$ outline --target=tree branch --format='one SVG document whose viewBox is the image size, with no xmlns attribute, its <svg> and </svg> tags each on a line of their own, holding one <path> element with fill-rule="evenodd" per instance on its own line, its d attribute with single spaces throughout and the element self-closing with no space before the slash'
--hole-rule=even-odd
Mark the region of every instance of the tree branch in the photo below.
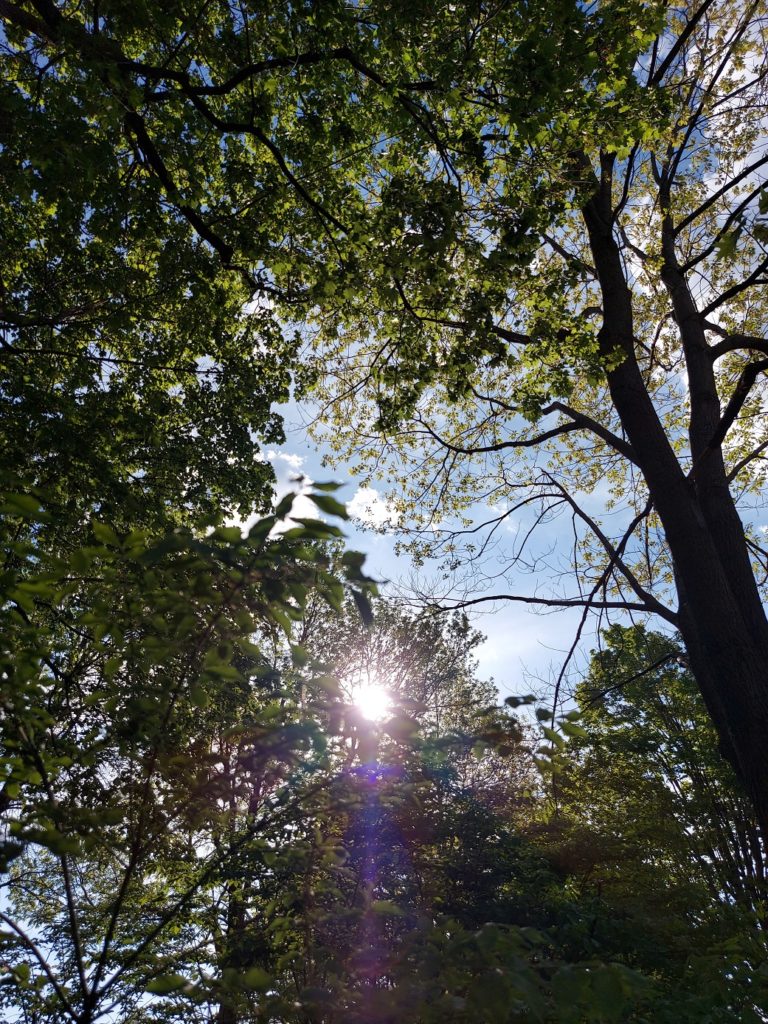
<svg viewBox="0 0 768 1024">
<path fill-rule="evenodd" d="M 760 280 L 761 276 L 768 270 L 768 256 L 766 256 L 755 268 L 750 275 L 741 282 L 732 286 L 715 299 L 712 300 L 701 312 L 701 317 L 705 318 L 711 313 L 725 303 L 753 285 L 759 283 L 765 283 Z"/>
<path fill-rule="evenodd" d="M 52 971 L 47 961 L 33 941 L 16 922 L 5 913 L 0 910 L 0 920 L 17 934 L 25 946 L 35 957 L 57 995 L 66 1013 L 76 1022 L 77 1015 L 64 991 Z"/>
<path fill-rule="evenodd" d="M 672 651 L 662 656 L 656 661 L 642 670 L 627 678 L 600 691 L 596 694 L 587 702 L 586 707 L 591 707 L 608 694 L 624 687 L 661 667 L 671 660 L 676 660 L 680 658 L 680 651 Z"/>
<path fill-rule="evenodd" d="M 531 447 L 557 436 L 579 429 L 579 425 L 573 422 L 561 425 L 532 438 L 516 441 L 505 441 L 489 445 L 485 445 L 469 448 L 456 445 L 448 441 L 435 432 L 430 426 L 417 416 L 414 420 L 419 423 L 428 434 L 443 447 L 457 454 L 463 454 L 470 455 L 496 452 L 508 449 L 515 449 Z"/>
<path fill-rule="evenodd" d="M 551 403 L 541 411 L 545 415 L 553 411 L 559 411 L 571 418 L 577 426 L 589 430 L 633 464 L 637 465 L 637 459 L 633 448 L 630 443 L 619 437 L 607 428 L 587 415 L 576 410 L 559 400 Z"/>
<path fill-rule="evenodd" d="M 744 368 L 716 430 L 707 447 L 711 450 L 720 446 L 724 440 L 728 431 L 737 417 L 747 398 L 751 389 L 760 373 L 768 370 L 768 359 L 750 363 Z"/>
<path fill-rule="evenodd" d="M 698 24 L 712 5 L 715 0 L 705 0 L 693 15 L 670 49 L 666 56 L 649 79 L 648 84 L 653 85 L 658 84 L 672 65 L 695 30 Z"/>
<path fill-rule="evenodd" d="M 748 465 L 752 461 L 762 457 L 762 452 L 768 449 L 768 440 L 765 440 L 755 449 L 749 454 L 738 461 L 728 473 L 727 480 L 729 484 L 737 477 L 738 473 Z"/>
<path fill-rule="evenodd" d="M 402 282 L 398 278 L 393 278 L 396 288 L 407 311 L 419 322 L 430 323 L 456 330 L 471 331 L 472 329 L 468 322 L 432 316 L 418 312 L 406 296 Z M 529 345 L 533 340 L 530 336 L 505 328 L 499 325 L 490 325 L 488 329 L 492 333 L 513 344 Z"/>
<path fill-rule="evenodd" d="M 506 601 L 557 608 L 590 607 L 594 608 L 630 610 L 648 613 L 649 609 L 646 604 L 637 602 L 616 600 L 617 601 L 603 600 L 597 601 L 586 598 L 546 598 L 530 595 L 497 594 L 484 596 L 476 598 L 458 600 L 450 605 L 433 607 L 436 612 L 456 610 L 480 604 L 502 601 Z"/>
<path fill-rule="evenodd" d="M 760 352 L 768 356 L 768 340 L 761 338 L 746 335 L 736 334 L 728 334 L 722 341 L 711 347 L 710 352 L 713 360 L 717 360 L 726 354 L 733 351 L 746 350 Z"/>
<path fill-rule="evenodd" d="M 728 192 L 753 172 L 768 162 L 768 153 L 746 167 L 743 171 L 734 177 L 709 197 L 695 210 L 682 219 L 675 227 L 675 235 L 677 235 Z"/>
<path fill-rule="evenodd" d="M 134 109 L 125 114 L 125 125 L 130 129 L 147 161 L 157 175 L 171 200 L 177 203 L 179 210 L 202 238 L 210 244 L 218 253 L 226 266 L 230 266 L 234 252 L 233 247 L 213 231 L 199 214 L 189 205 L 179 201 L 181 195 L 151 138 L 141 117 Z"/>
</svg>

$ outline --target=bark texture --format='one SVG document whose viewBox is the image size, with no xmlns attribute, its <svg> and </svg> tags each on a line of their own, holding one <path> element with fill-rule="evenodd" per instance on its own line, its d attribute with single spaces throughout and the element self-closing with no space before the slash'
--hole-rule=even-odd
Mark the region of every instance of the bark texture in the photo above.
<svg viewBox="0 0 768 1024">
<path fill-rule="evenodd" d="M 635 354 L 632 300 L 613 226 L 610 190 L 603 180 L 582 210 L 603 300 L 603 324 L 599 337 L 602 352 L 606 357 L 620 349 L 624 359 L 608 376 L 610 395 L 644 477 L 665 534 L 674 565 L 679 603 L 679 623 L 692 669 L 720 738 L 722 752 L 734 767 L 754 805 L 764 835 L 768 834 L 768 623 L 753 573 L 743 526 L 729 488 L 721 444 L 716 442 L 721 413 L 711 351 L 706 340 L 704 324 L 675 256 L 671 218 L 664 220 L 662 279 L 666 287 L 682 344 L 690 388 L 689 440 L 693 469 L 686 476 L 673 450 L 649 394 Z"/>
</svg>

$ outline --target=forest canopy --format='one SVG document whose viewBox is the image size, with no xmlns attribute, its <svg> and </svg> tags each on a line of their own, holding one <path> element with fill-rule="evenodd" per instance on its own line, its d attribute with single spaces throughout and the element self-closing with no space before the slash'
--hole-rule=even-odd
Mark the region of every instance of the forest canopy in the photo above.
<svg viewBox="0 0 768 1024">
<path fill-rule="evenodd" d="M 766 11 L 764 3 L 512 2 L 150 2 L 0 0 L 0 370 L 1 494 L 0 995 L 8 1021 L 372 1024 L 443 1021 L 763 1021 L 768 1003 L 764 865 L 768 812 L 768 636 L 764 524 L 767 270 Z M 294 393 L 314 405 L 313 433 L 335 463 L 388 484 L 395 530 L 417 569 L 425 558 L 442 559 L 449 586 L 408 611 L 367 577 L 364 555 L 343 547 L 344 508 L 331 481 L 308 486 L 311 516 L 274 497 L 267 448 L 285 438 L 277 407 Z M 477 672 L 471 607 L 508 600 L 582 615 L 554 693 L 503 696 Z M 596 646 L 580 675 L 572 658 L 592 621 Z"/>
</svg>

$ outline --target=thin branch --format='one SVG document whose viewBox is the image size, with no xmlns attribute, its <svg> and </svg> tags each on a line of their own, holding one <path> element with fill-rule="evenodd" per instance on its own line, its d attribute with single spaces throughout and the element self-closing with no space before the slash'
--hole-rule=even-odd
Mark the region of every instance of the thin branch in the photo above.
<svg viewBox="0 0 768 1024">
<path fill-rule="evenodd" d="M 768 440 L 765 440 L 755 449 L 749 454 L 738 461 L 728 473 L 726 481 L 730 484 L 745 467 L 752 461 L 756 459 L 763 458 L 762 452 L 768 449 Z"/>
<path fill-rule="evenodd" d="M 576 255 L 571 253 L 554 238 L 550 235 L 545 233 L 541 236 L 554 252 L 561 256 L 567 262 L 572 263 L 582 268 L 589 273 L 593 279 L 597 279 L 597 271 L 593 266 Z"/>
<path fill-rule="evenodd" d="M 54 315 L 27 315 L 19 313 L 0 307 L 0 323 L 12 328 L 54 327 L 87 314 L 94 312 L 105 305 L 106 301 L 86 304 L 65 309 Z"/>
<path fill-rule="evenodd" d="M 677 150 L 668 170 L 666 181 L 666 189 L 671 188 L 685 151 L 703 112 L 707 101 L 725 70 L 738 44 L 750 25 L 752 16 L 758 5 L 758 0 L 755 0 L 744 16 L 741 24 L 736 29 L 725 47 L 725 53 L 715 70 L 705 88 L 695 93 L 699 100 L 696 110 L 692 112 L 683 139 Z M 691 91 L 691 99 L 695 91 L 692 84 Z"/>
<path fill-rule="evenodd" d="M 762 183 L 745 196 L 730 210 L 725 219 L 710 238 L 706 247 L 697 254 L 686 261 L 682 266 L 683 272 L 688 272 L 707 259 L 717 250 L 722 241 L 730 232 L 734 223 L 739 223 L 743 220 L 742 214 L 750 205 L 765 189 L 766 184 Z"/>
<path fill-rule="evenodd" d="M 484 596 L 476 598 L 456 600 L 453 604 L 442 606 L 434 606 L 433 611 L 437 613 L 456 610 L 485 603 L 505 601 L 556 608 L 579 608 L 587 606 L 594 608 L 628 610 L 648 613 L 650 609 L 645 603 L 618 600 L 614 601 L 608 600 L 593 601 L 587 598 L 547 598 L 530 595 L 498 594 Z"/>
<path fill-rule="evenodd" d="M 393 278 L 395 286 L 406 309 L 417 321 L 444 326 L 454 330 L 462 330 L 468 332 L 472 330 L 471 325 L 467 322 L 432 316 L 417 311 L 405 294 L 402 282 L 398 278 Z M 494 324 L 488 326 L 490 332 L 513 344 L 528 345 L 534 340 L 530 336 Z"/>
<path fill-rule="evenodd" d="M 672 65 L 695 30 L 698 24 L 712 5 L 715 0 L 705 0 L 693 15 L 670 49 L 666 56 L 649 79 L 648 84 L 653 85 L 658 84 Z"/>
<path fill-rule="evenodd" d="M 416 418 L 416 422 L 420 423 L 424 430 L 443 447 L 457 454 L 463 454 L 470 455 L 495 452 L 510 449 L 515 449 L 531 447 L 557 436 L 580 429 L 579 425 L 573 422 L 564 424 L 531 438 L 515 441 L 505 441 L 490 445 L 485 445 L 469 448 L 455 445 L 442 437 L 420 418 Z"/>
<path fill-rule="evenodd" d="M 747 364 L 743 370 L 726 408 L 713 436 L 709 442 L 706 450 L 710 451 L 718 447 L 723 443 L 728 431 L 734 422 L 748 397 L 749 393 L 759 374 L 768 370 L 768 359 Z M 695 475 L 696 467 L 691 472 L 691 476 Z"/>
<path fill-rule="evenodd" d="M 95 362 L 143 367 L 149 370 L 171 372 L 179 374 L 189 374 L 198 376 L 215 375 L 222 372 L 220 367 L 202 368 L 165 364 L 153 364 L 140 359 L 99 355 L 85 351 L 78 352 L 61 349 L 31 349 L 21 348 L 15 345 L 0 345 L 0 358 L 4 355 L 21 357 L 54 356 L 68 357 L 73 359 L 84 358 Z"/>
<path fill-rule="evenodd" d="M 13 930 L 19 937 L 26 947 L 35 957 L 52 986 L 63 1007 L 73 1020 L 77 1021 L 77 1015 L 70 1002 L 65 992 L 60 986 L 47 961 L 34 942 L 14 920 L 0 910 L 0 920 Z"/>
<path fill-rule="evenodd" d="M 551 403 L 542 410 L 542 414 L 545 415 L 553 411 L 558 411 L 570 417 L 577 426 L 588 430 L 602 439 L 608 446 L 613 448 L 633 464 L 638 465 L 634 450 L 630 444 L 590 417 L 574 409 L 561 401 L 556 401 Z"/>
<path fill-rule="evenodd" d="M 8 21 L 36 36 L 47 39 L 51 39 L 49 28 L 44 22 L 7 0 L 0 0 L 0 15 Z"/>
<path fill-rule="evenodd" d="M 728 192 L 753 172 L 768 162 L 768 153 L 748 166 L 739 174 L 732 178 L 724 185 L 709 197 L 695 210 L 682 219 L 676 226 L 674 230 L 677 235 Z"/>
<path fill-rule="evenodd" d="M 701 317 L 705 318 L 711 313 L 725 303 L 753 285 L 766 282 L 760 278 L 768 269 L 768 256 L 766 256 L 757 266 L 750 275 L 741 282 L 732 286 L 715 299 L 712 300 L 700 313 Z"/>
<path fill-rule="evenodd" d="M 185 891 L 162 915 L 160 919 L 144 938 L 131 951 L 122 964 L 103 985 L 100 994 L 102 998 L 139 959 L 155 940 L 188 904 L 194 897 L 201 887 L 209 881 L 220 867 L 224 856 L 230 856 L 253 839 L 264 827 L 266 818 L 262 817 L 251 824 L 238 839 L 231 843 L 224 853 L 211 859 L 204 869 Z M 295 811 L 303 801 L 310 798 L 328 786 L 328 780 L 324 780 L 300 795 L 294 803 L 278 811 L 270 824 L 274 824 L 289 812 Z"/>
<path fill-rule="evenodd" d="M 180 197 L 180 193 L 151 138 L 141 117 L 134 109 L 125 114 L 125 123 L 133 134 L 146 160 L 158 176 L 170 199 L 177 202 Z M 217 251 L 226 266 L 230 266 L 234 252 L 233 247 L 213 231 L 192 207 L 184 203 L 178 203 L 178 209 L 195 229 L 199 235 Z"/>
<path fill-rule="evenodd" d="M 623 553 L 629 540 L 637 526 L 649 515 L 653 503 L 648 501 L 644 509 L 634 517 L 624 534 L 618 546 L 614 546 L 603 532 L 598 523 L 588 515 L 562 485 L 550 477 L 551 484 L 557 488 L 578 517 L 589 527 L 609 557 L 609 570 L 615 566 L 623 575 L 636 595 L 646 603 L 646 610 L 657 614 L 674 625 L 678 624 L 677 616 L 644 588 L 623 560 Z"/>
<path fill-rule="evenodd" d="M 626 686 L 635 681 L 649 674 L 668 662 L 674 659 L 680 659 L 680 651 L 673 651 L 664 655 L 651 665 L 629 677 L 600 691 L 596 694 L 587 702 L 586 707 L 591 707 L 608 694 Z"/>
<path fill-rule="evenodd" d="M 157 67 L 143 62 L 126 59 L 119 63 L 122 69 L 141 75 L 148 79 L 172 81 L 181 86 L 186 95 L 194 94 L 200 96 L 224 96 L 246 81 L 263 73 L 286 69 L 292 71 L 300 67 L 309 67 L 328 60 L 339 59 L 346 59 L 351 51 L 344 46 L 324 52 L 315 51 L 283 57 L 269 58 L 246 65 L 225 81 L 215 85 L 196 84 L 188 72 L 175 70 L 165 67 Z M 152 92 L 147 98 L 152 101 L 163 101 L 175 94 L 167 92 Z"/>
</svg>

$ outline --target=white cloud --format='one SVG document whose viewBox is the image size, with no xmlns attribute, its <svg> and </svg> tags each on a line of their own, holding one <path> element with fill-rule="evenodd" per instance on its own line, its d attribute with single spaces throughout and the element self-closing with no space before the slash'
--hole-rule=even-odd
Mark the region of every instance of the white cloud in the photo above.
<svg viewBox="0 0 768 1024">
<path fill-rule="evenodd" d="M 276 473 L 279 477 L 280 472 L 277 467 L 282 463 L 291 468 L 295 472 L 299 472 L 305 461 L 305 457 L 295 453 L 291 453 L 277 452 L 273 450 L 269 450 L 266 454 L 266 459 L 276 465 Z"/>
<path fill-rule="evenodd" d="M 379 527 L 397 523 L 400 517 L 398 512 L 392 507 L 380 493 L 370 486 L 360 486 L 347 504 L 349 515 L 370 526 Z"/>
</svg>

